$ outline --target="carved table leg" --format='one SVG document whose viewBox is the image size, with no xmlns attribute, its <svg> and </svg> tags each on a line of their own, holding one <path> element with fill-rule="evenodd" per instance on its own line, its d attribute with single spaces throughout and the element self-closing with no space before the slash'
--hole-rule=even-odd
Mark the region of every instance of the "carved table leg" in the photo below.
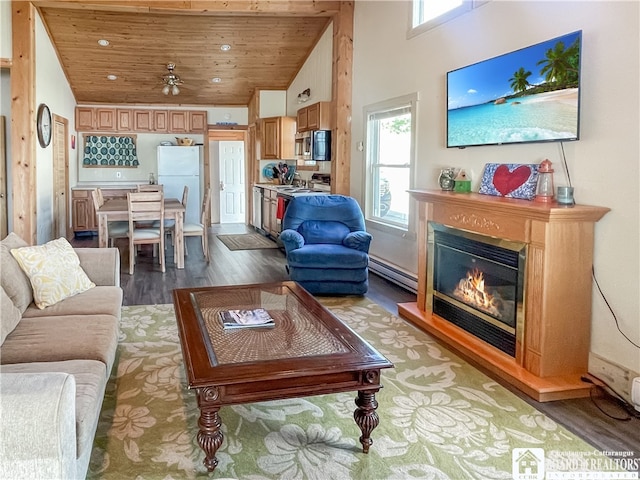
<svg viewBox="0 0 640 480">
<path fill-rule="evenodd" d="M 205 388 L 198 391 L 198 396 L 200 411 L 200 416 L 198 421 L 199 431 L 197 435 L 197 440 L 199 445 L 205 453 L 205 458 L 203 462 L 209 472 L 213 472 L 218 464 L 218 461 L 215 455 L 223 441 L 223 435 L 221 429 L 221 420 L 218 414 L 220 406 L 207 406 L 206 401 L 217 394 L 217 389 L 213 388 Z"/>
<path fill-rule="evenodd" d="M 372 445 L 373 441 L 370 437 L 371 432 L 379 425 L 379 417 L 376 411 L 378 404 L 375 398 L 376 391 L 358 391 L 358 396 L 355 401 L 357 408 L 354 413 L 354 418 L 363 435 L 359 439 L 363 447 L 363 453 L 368 453 L 370 445 Z"/>
</svg>

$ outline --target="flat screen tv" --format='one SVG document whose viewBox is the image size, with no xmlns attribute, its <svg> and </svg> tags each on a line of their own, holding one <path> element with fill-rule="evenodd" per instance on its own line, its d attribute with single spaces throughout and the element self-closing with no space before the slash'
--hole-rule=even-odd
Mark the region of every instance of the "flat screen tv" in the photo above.
<svg viewBox="0 0 640 480">
<path fill-rule="evenodd" d="M 447 148 L 460 148 L 474 146 L 557 141 L 571 141 L 579 139 L 580 65 L 582 31 L 577 31 L 531 46 L 451 71 L 447 73 Z"/>
</svg>

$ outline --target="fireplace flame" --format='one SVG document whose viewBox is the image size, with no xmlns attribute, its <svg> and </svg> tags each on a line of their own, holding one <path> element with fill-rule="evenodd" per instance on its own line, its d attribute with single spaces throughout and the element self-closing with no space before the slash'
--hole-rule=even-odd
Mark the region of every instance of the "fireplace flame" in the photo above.
<svg viewBox="0 0 640 480">
<path fill-rule="evenodd" d="M 484 273 L 475 268 L 473 271 L 468 271 L 465 278 L 460 280 L 454 292 L 454 296 L 469 305 L 490 314 L 497 318 L 501 318 L 502 316 L 496 304 L 494 296 L 485 291 L 485 286 Z"/>
</svg>

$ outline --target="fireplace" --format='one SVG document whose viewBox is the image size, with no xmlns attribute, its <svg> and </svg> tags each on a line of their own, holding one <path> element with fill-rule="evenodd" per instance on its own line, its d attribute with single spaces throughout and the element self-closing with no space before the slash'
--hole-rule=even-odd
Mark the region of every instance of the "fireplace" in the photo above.
<svg viewBox="0 0 640 480">
<path fill-rule="evenodd" d="M 587 371 L 590 342 L 591 310 L 591 270 L 595 224 L 610 209 L 579 204 L 569 208 L 556 205 L 470 193 L 461 193 L 430 190 L 410 190 L 412 197 L 418 200 L 418 278 L 417 301 L 398 304 L 399 313 L 438 340 L 538 401 L 589 396 L 590 386 L 580 380 Z"/>
<path fill-rule="evenodd" d="M 526 257 L 526 244 L 473 233 L 429 221 L 428 231 L 429 253 L 431 257 L 427 274 L 427 295 L 433 313 L 454 324 L 512 357 L 516 357 L 517 337 L 522 334 L 524 319 L 523 299 Z"/>
</svg>

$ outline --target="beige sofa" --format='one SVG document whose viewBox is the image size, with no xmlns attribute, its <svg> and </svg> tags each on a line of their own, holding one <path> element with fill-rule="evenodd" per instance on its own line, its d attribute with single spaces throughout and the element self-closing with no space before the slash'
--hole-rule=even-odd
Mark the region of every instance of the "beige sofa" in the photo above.
<svg viewBox="0 0 640 480">
<path fill-rule="evenodd" d="M 33 302 L 31 283 L 9 251 L 27 244 L 16 235 L 11 234 L 0 242 L 2 298 L 0 312 L 1 340 L 0 351 L 0 478 L 23 479 L 58 479 L 85 478 L 106 386 L 114 362 L 118 340 L 122 298 L 122 291 L 119 285 L 120 271 L 119 254 L 116 248 L 74 248 L 80 260 L 80 266 L 97 286 L 40 310 Z"/>
</svg>

